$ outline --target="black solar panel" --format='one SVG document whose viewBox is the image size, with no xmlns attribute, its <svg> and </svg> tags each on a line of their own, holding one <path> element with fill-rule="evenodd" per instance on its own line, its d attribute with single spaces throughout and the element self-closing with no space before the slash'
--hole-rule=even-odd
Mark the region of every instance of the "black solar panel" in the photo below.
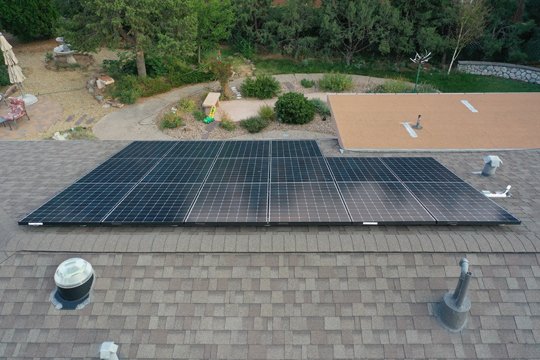
<svg viewBox="0 0 540 360">
<path fill-rule="evenodd" d="M 322 154 L 315 140 L 308 140 L 290 141 L 286 140 L 284 141 L 272 141 L 272 157 L 321 157 Z"/>
<path fill-rule="evenodd" d="M 129 194 L 114 210 L 105 220 L 106 223 L 137 223 L 141 224 L 146 223 L 160 223 L 179 224 L 183 223 L 185 217 L 201 185 L 194 183 L 181 184 L 177 183 L 143 183 L 136 186 Z"/>
<path fill-rule="evenodd" d="M 164 182 L 173 183 L 202 182 L 208 172 L 213 161 L 211 158 L 198 158 L 194 159 L 190 158 L 175 158 L 177 159 L 166 158 L 159 163 L 143 180 L 143 182 Z"/>
<path fill-rule="evenodd" d="M 408 182 L 461 182 L 463 181 L 434 159 L 429 157 L 410 157 L 406 158 L 380 158 L 396 175 L 401 181 Z"/>
<path fill-rule="evenodd" d="M 75 183 L 19 222 L 22 224 L 35 223 L 52 224 L 98 224 L 128 192 L 135 184 L 103 184 L 105 183 L 93 184 L 87 183 L 85 184 Z"/>
<path fill-rule="evenodd" d="M 173 141 L 135 141 L 127 146 L 112 158 L 160 158 L 171 149 L 174 148 L 177 143 Z"/>
<path fill-rule="evenodd" d="M 458 183 L 454 183 L 416 182 L 417 183 L 407 183 L 406 185 L 440 224 L 490 224 L 488 223 L 499 224 L 503 223 L 516 224 L 520 221 L 514 217 L 492 201 L 464 182 Z"/>
<path fill-rule="evenodd" d="M 171 151 L 165 155 L 165 158 L 214 158 L 219 151 L 223 143 L 219 141 L 179 141 L 175 147 Z"/>
<path fill-rule="evenodd" d="M 375 182 L 397 182 L 398 180 L 386 166 L 381 162 L 379 158 L 345 158 L 329 157 L 327 160 L 336 180 L 336 181 Z"/>
<path fill-rule="evenodd" d="M 262 224 L 267 222 L 267 183 L 214 183 L 212 184 L 205 184 L 186 221 L 188 223 L 202 223 L 206 224 L 235 223 Z"/>
<path fill-rule="evenodd" d="M 207 182 L 268 182 L 268 159 L 260 159 L 252 158 L 248 159 L 238 158 L 233 158 L 229 159 L 218 159 L 213 167 L 207 180 Z"/>
<path fill-rule="evenodd" d="M 221 158 L 252 158 L 269 157 L 270 142 L 266 141 L 227 141 L 223 143 L 223 147 L 218 157 Z"/>
<path fill-rule="evenodd" d="M 310 223 L 325 224 L 373 223 L 388 224 L 517 224 L 519 220 L 482 195 L 432 158 L 323 158 L 316 141 L 178 141 L 134 142 L 19 222 L 21 224 L 181 224 L 185 223 L 206 224 L 306 224 Z"/>
<path fill-rule="evenodd" d="M 434 224 L 435 221 L 424 208 L 401 183 L 393 182 L 376 183 L 370 182 L 339 182 L 338 187 L 343 195 L 344 199 L 353 221 L 358 223 L 373 222 L 384 224 L 399 224 L 403 223 L 418 224 Z"/>
<path fill-rule="evenodd" d="M 103 163 L 91 172 L 79 180 L 78 183 L 132 183 L 140 181 L 148 171 L 152 169 L 159 161 L 159 159 L 151 158 L 112 158 Z"/>
<path fill-rule="evenodd" d="M 307 182 L 332 181 L 332 177 L 323 157 L 308 157 L 306 158 L 272 158 L 271 171 L 271 182 Z"/>
<path fill-rule="evenodd" d="M 306 183 L 279 183 L 271 184 L 270 201 L 270 210 L 269 217 L 270 223 L 349 223 L 351 222 L 346 209 L 341 200 L 338 192 L 333 182 L 308 182 Z"/>
</svg>

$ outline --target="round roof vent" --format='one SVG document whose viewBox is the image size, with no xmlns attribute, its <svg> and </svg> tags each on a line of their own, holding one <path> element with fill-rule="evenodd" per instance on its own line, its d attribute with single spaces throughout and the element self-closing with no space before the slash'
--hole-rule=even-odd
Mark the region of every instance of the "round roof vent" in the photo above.
<svg viewBox="0 0 540 360">
<path fill-rule="evenodd" d="M 90 263 L 81 258 L 71 258 L 61 263 L 58 267 L 55 273 L 54 278 L 57 287 L 52 295 L 52 300 L 55 306 L 60 309 L 79 309 L 85 306 L 89 301 L 89 296 L 94 280 L 94 271 Z"/>
</svg>

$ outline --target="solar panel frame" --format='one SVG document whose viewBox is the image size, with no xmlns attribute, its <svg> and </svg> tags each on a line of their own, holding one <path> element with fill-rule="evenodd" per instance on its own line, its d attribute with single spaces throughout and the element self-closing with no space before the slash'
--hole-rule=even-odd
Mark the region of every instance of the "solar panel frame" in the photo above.
<svg viewBox="0 0 540 360">
<path fill-rule="evenodd" d="M 272 149 L 271 152 L 272 157 L 295 157 L 293 158 L 302 157 L 321 157 L 323 156 L 318 145 L 316 141 L 312 140 L 297 140 L 293 141 L 289 140 L 275 140 L 271 142 Z"/>
<path fill-rule="evenodd" d="M 127 196 L 116 205 L 103 221 L 103 223 L 116 224 L 153 224 L 157 223 L 162 224 L 181 225 L 183 222 L 197 194 L 201 185 L 197 183 L 140 183 L 134 187 Z"/>
<path fill-rule="evenodd" d="M 333 174 L 336 181 L 339 182 L 398 182 L 398 179 L 379 158 L 373 157 L 360 158 L 356 157 L 328 157 L 326 159 Z"/>
<path fill-rule="evenodd" d="M 223 142 L 217 141 L 201 140 L 203 141 L 177 141 L 176 146 L 163 156 L 164 159 L 173 158 L 215 158 L 222 148 Z"/>
<path fill-rule="evenodd" d="M 277 225 L 288 224 L 305 224 L 316 223 L 321 225 L 342 224 L 352 224 L 346 208 L 339 196 L 338 190 L 334 182 L 318 182 L 286 183 L 282 182 L 280 183 L 271 183 L 269 210 L 269 224 Z"/>
<path fill-rule="evenodd" d="M 210 158 L 166 158 L 161 160 L 157 166 L 150 171 L 142 180 L 145 183 L 194 183 L 192 182 L 199 183 L 203 181 L 207 175 L 213 163 L 214 159 Z"/>
<path fill-rule="evenodd" d="M 133 183 L 74 183 L 41 206 L 20 220 L 19 224 L 27 225 L 33 223 L 41 223 L 44 225 L 60 225 L 64 224 L 79 225 L 96 225 L 101 223 L 103 219 L 114 206 L 136 185 Z"/>
<path fill-rule="evenodd" d="M 343 197 L 352 220 L 355 224 L 373 223 L 389 225 L 403 224 L 420 225 L 435 224 L 435 220 L 419 201 L 412 195 L 406 187 L 399 182 L 338 182 L 337 185 Z"/>
<path fill-rule="evenodd" d="M 111 158 L 100 165 L 77 181 L 77 183 L 135 183 L 143 179 L 146 174 L 159 163 L 160 159 L 154 158 Z"/>
<path fill-rule="evenodd" d="M 228 183 L 267 182 L 268 174 L 268 158 L 218 158 L 210 172 L 206 181 L 208 183 Z"/>
<path fill-rule="evenodd" d="M 323 182 L 332 181 L 332 176 L 323 158 L 315 157 L 307 157 L 303 158 L 272 158 L 271 171 L 271 183 L 284 182 Z"/>
<path fill-rule="evenodd" d="M 462 182 L 464 181 L 432 157 L 382 157 L 381 160 L 395 175 L 400 181 L 407 182 Z"/>
<path fill-rule="evenodd" d="M 177 145 L 177 143 L 173 141 L 134 141 L 125 147 L 120 151 L 110 158 L 162 158 L 163 156 Z"/>
<path fill-rule="evenodd" d="M 221 150 L 219 154 L 218 153 L 218 158 L 266 158 L 270 157 L 270 141 L 225 141 Z"/>
<path fill-rule="evenodd" d="M 226 225 L 236 224 L 240 223 L 250 225 L 257 225 L 266 224 L 268 207 L 267 202 L 268 184 L 259 182 L 257 183 L 206 183 L 202 188 L 200 194 L 195 201 L 190 211 L 185 220 L 185 224 L 203 224 Z"/>
</svg>

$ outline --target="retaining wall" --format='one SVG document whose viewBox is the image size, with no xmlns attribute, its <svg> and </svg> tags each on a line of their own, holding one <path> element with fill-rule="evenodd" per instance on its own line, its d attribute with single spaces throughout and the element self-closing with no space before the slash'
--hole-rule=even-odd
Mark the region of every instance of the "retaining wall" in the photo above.
<svg viewBox="0 0 540 360">
<path fill-rule="evenodd" d="M 517 80 L 531 83 L 540 84 L 540 69 L 533 67 L 503 63 L 469 61 L 468 61 L 458 61 L 458 70 L 467 73 L 481 75 L 490 75 L 504 78 Z"/>
</svg>

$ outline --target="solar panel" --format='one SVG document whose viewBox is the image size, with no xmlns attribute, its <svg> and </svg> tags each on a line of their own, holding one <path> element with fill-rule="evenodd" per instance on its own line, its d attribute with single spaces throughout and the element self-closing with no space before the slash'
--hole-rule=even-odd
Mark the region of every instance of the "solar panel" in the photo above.
<svg viewBox="0 0 540 360">
<path fill-rule="evenodd" d="M 380 158 L 396 175 L 401 181 L 408 182 L 461 182 L 463 181 L 445 167 L 431 157 L 408 157 L 406 158 Z"/>
<path fill-rule="evenodd" d="M 439 224 L 505 224 L 517 224 L 521 222 L 495 203 L 464 182 L 456 183 L 416 182 L 414 183 L 407 183 L 406 185 L 433 216 Z"/>
<path fill-rule="evenodd" d="M 205 184 L 190 213 L 186 221 L 188 223 L 216 224 L 225 223 L 236 223 L 259 224 L 267 223 L 267 183 L 213 183 L 211 184 Z"/>
<path fill-rule="evenodd" d="M 221 148 L 223 142 L 217 141 L 178 141 L 176 146 L 168 153 L 165 156 L 165 158 L 214 158 Z"/>
<path fill-rule="evenodd" d="M 268 159 L 261 159 L 251 158 L 247 159 L 239 158 L 233 158 L 229 159 L 218 159 L 214 165 L 206 182 L 268 182 Z"/>
<path fill-rule="evenodd" d="M 305 183 L 275 183 L 271 184 L 269 215 L 270 223 L 276 224 L 283 223 L 350 223 L 351 221 L 346 209 L 341 200 L 338 192 L 333 182 L 307 182 Z"/>
<path fill-rule="evenodd" d="M 168 158 L 161 161 L 143 180 L 143 182 L 157 182 L 180 183 L 185 183 L 189 182 L 198 183 L 203 181 L 211 166 L 213 159 L 209 158 L 180 158 L 174 159 Z"/>
<path fill-rule="evenodd" d="M 285 140 L 283 141 L 272 141 L 272 157 L 321 157 L 322 154 L 316 141 L 312 140 L 307 140 L 293 141 Z"/>
<path fill-rule="evenodd" d="M 86 184 L 75 183 L 20 221 L 21 224 L 40 223 L 51 225 L 58 224 L 98 224 L 120 200 L 135 184 L 110 184 L 102 183 L 94 184 L 84 183 Z"/>
<path fill-rule="evenodd" d="M 127 146 L 122 150 L 112 157 L 115 158 L 160 158 L 171 149 L 174 148 L 177 142 L 171 141 L 135 141 Z"/>
<path fill-rule="evenodd" d="M 379 158 L 345 158 L 329 157 L 327 160 L 337 182 L 343 181 L 368 182 L 397 182 L 398 180 L 385 165 L 381 162 Z"/>
<path fill-rule="evenodd" d="M 270 157 L 270 142 L 266 141 L 227 141 L 223 143 L 223 147 L 218 157 L 221 158 L 235 158 L 239 157 L 244 158 L 251 158 Z"/>
<path fill-rule="evenodd" d="M 323 157 L 308 157 L 306 158 L 272 158 L 271 171 L 271 182 L 307 182 L 328 181 L 332 181 L 332 177 Z"/>
<path fill-rule="evenodd" d="M 104 221 L 106 223 L 136 223 L 140 224 L 147 223 L 160 223 L 181 224 L 183 221 L 201 185 L 194 183 L 141 183 L 134 188 L 124 200 L 122 200 Z"/>
<path fill-rule="evenodd" d="M 79 180 L 78 183 L 132 183 L 140 181 L 148 171 L 154 167 L 159 161 L 159 159 L 151 158 L 112 158 L 103 163 L 91 172 Z"/>
<path fill-rule="evenodd" d="M 338 187 L 343 195 L 344 199 L 353 221 L 359 223 L 370 222 L 374 222 L 382 224 L 398 224 L 402 223 L 419 224 L 434 224 L 435 220 L 401 183 L 393 182 L 376 183 L 372 182 L 338 182 Z"/>
</svg>

